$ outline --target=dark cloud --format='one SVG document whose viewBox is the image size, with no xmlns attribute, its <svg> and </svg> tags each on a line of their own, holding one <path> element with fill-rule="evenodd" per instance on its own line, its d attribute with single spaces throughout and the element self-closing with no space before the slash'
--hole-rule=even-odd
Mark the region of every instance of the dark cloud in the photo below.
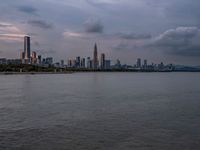
<svg viewBox="0 0 200 150">
<path fill-rule="evenodd" d="M 169 54 L 174 54 L 182 56 L 200 56 L 200 42 L 199 44 L 200 36 L 200 30 L 196 27 L 177 27 L 179 28 L 169 30 L 160 35 L 161 36 L 156 37 L 150 45 L 151 46 L 155 47 L 153 48 L 164 50 L 164 52 L 171 53 Z"/>
<path fill-rule="evenodd" d="M 53 28 L 52 24 L 46 22 L 42 20 L 29 20 L 28 23 L 29 24 L 35 27 L 38 27 L 44 29 L 49 29 Z"/>
<path fill-rule="evenodd" d="M 122 52 L 127 51 L 133 51 L 137 50 L 141 48 L 141 46 L 136 44 L 128 43 L 125 42 L 125 43 L 122 42 L 112 47 L 112 50 L 117 51 L 124 51 Z"/>
<path fill-rule="evenodd" d="M 132 40 L 148 39 L 150 39 L 152 36 L 149 34 L 142 34 L 128 33 L 119 33 L 115 35 L 123 39 Z"/>
<path fill-rule="evenodd" d="M 104 27 L 99 20 L 90 19 L 88 20 L 84 23 L 85 31 L 85 32 L 90 33 L 102 33 L 104 28 Z"/>
<path fill-rule="evenodd" d="M 35 15 L 36 15 L 37 9 L 31 6 L 22 6 L 18 7 L 18 10 L 24 13 Z"/>
</svg>

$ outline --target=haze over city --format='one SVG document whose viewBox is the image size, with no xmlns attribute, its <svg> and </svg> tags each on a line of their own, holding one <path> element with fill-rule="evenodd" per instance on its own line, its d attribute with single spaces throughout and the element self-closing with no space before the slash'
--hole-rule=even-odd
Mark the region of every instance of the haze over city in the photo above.
<svg viewBox="0 0 200 150">
<path fill-rule="evenodd" d="M 23 39 L 26 34 L 32 37 L 31 49 L 43 55 L 52 56 L 58 60 L 62 59 L 66 60 L 78 56 L 91 56 L 94 43 L 97 41 L 99 53 L 103 52 L 112 60 L 120 59 L 122 63 L 134 64 L 137 58 L 142 58 L 157 63 L 161 62 L 168 63 L 191 65 L 200 65 L 200 23 L 198 18 L 200 14 L 199 6 L 200 2 L 197 0 L 171 0 L 167 1 L 161 0 L 81 0 L 77 1 L 71 0 L 43 0 L 39 1 L 31 0 L 7 0 L 0 3 L 0 57 L 14 58 L 19 57 L 19 51 L 23 49 Z"/>
<path fill-rule="evenodd" d="M 200 99 L 200 0 L 0 0 L 0 150 L 200 150 Z"/>
</svg>

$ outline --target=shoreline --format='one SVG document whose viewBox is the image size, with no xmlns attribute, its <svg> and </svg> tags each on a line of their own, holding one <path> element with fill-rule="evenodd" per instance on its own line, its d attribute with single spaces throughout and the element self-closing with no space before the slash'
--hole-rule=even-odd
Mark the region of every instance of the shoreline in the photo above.
<svg viewBox="0 0 200 150">
<path fill-rule="evenodd" d="M 123 73 L 121 72 L 129 73 L 127 72 L 132 73 L 166 73 L 181 72 L 185 72 L 190 73 L 188 72 L 195 73 L 193 72 L 200 73 L 200 71 L 145 71 L 147 72 L 143 71 L 65 71 L 63 72 L 0 72 L 0 75 L 42 75 L 53 74 L 51 75 L 56 74 L 65 74 L 80 73 L 107 73 L 105 72 L 110 73 Z"/>
<path fill-rule="evenodd" d="M 48 74 L 71 74 L 74 72 L 0 72 L 0 75 L 40 75 L 45 74 L 43 75 Z"/>
</svg>

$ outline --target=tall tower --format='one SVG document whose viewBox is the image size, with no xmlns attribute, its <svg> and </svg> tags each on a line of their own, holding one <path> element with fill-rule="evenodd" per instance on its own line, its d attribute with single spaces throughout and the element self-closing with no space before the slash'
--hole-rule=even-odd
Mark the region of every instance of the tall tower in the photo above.
<svg viewBox="0 0 200 150">
<path fill-rule="evenodd" d="M 141 68 L 141 59 L 139 57 L 137 60 L 137 68 Z"/>
<path fill-rule="evenodd" d="M 30 47 L 30 37 L 29 36 L 25 36 L 24 39 L 24 54 L 25 58 L 24 56 L 25 60 L 26 60 L 30 61 L 31 55 L 30 57 L 31 53 L 30 55 L 31 52 Z"/>
<path fill-rule="evenodd" d="M 98 69 L 98 57 L 97 44 L 95 42 L 94 50 L 93 63 L 93 69 Z"/>
<path fill-rule="evenodd" d="M 105 54 L 103 52 L 101 55 L 101 69 L 105 69 Z"/>
</svg>

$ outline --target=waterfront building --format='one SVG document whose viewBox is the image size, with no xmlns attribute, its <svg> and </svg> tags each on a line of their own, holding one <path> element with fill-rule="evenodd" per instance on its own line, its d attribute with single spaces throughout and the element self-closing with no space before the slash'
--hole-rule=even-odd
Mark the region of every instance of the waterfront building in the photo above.
<svg viewBox="0 0 200 150">
<path fill-rule="evenodd" d="M 21 64 L 21 59 L 7 59 L 6 62 L 6 64 L 18 65 Z"/>
<path fill-rule="evenodd" d="M 101 55 L 101 69 L 105 69 L 105 54 L 103 52 Z"/>
<path fill-rule="evenodd" d="M 0 58 L 0 64 L 2 65 L 3 64 L 7 64 L 7 59 L 5 58 Z"/>
<path fill-rule="evenodd" d="M 70 68 L 72 67 L 72 60 L 70 58 L 67 63 L 67 67 Z"/>
<path fill-rule="evenodd" d="M 76 68 L 76 60 L 72 60 L 72 67 L 75 68 Z"/>
<path fill-rule="evenodd" d="M 24 57 L 25 61 L 27 64 L 30 63 L 31 55 L 30 40 L 30 37 L 29 36 L 25 36 L 24 39 Z"/>
<path fill-rule="evenodd" d="M 120 67 L 121 69 L 121 63 L 119 59 L 116 60 L 115 68 L 119 69 Z"/>
<path fill-rule="evenodd" d="M 37 53 L 34 51 L 33 50 L 31 57 L 31 63 L 33 64 L 37 64 Z"/>
<path fill-rule="evenodd" d="M 33 51 L 31 56 L 33 59 L 37 59 L 37 53 L 34 51 Z"/>
<path fill-rule="evenodd" d="M 45 64 L 50 65 L 54 64 L 53 63 L 53 58 L 51 57 L 47 57 L 45 63 Z"/>
<path fill-rule="evenodd" d="M 62 65 L 58 62 L 57 61 L 54 65 L 53 63 L 54 67 L 58 68 Z"/>
<path fill-rule="evenodd" d="M 42 60 L 42 65 L 45 65 L 46 63 L 46 59 L 44 57 Z"/>
<path fill-rule="evenodd" d="M 77 57 L 76 58 L 76 63 L 75 67 L 78 68 L 80 68 L 81 60 L 80 61 L 80 56 L 79 56 Z"/>
<path fill-rule="evenodd" d="M 92 69 L 92 61 L 89 56 L 88 58 L 87 56 L 87 67 L 88 69 Z"/>
<path fill-rule="evenodd" d="M 96 42 L 94 48 L 93 61 L 93 69 L 98 69 L 98 54 L 97 45 Z"/>
<path fill-rule="evenodd" d="M 148 68 L 147 60 L 145 59 L 144 61 L 143 68 L 146 69 Z"/>
<path fill-rule="evenodd" d="M 63 67 L 64 67 L 64 60 L 61 60 L 60 66 Z"/>
<path fill-rule="evenodd" d="M 137 60 L 137 65 L 136 63 L 137 68 L 141 68 L 141 59 L 139 57 Z"/>
<path fill-rule="evenodd" d="M 111 61 L 109 60 L 105 60 L 105 69 L 111 69 Z"/>
<path fill-rule="evenodd" d="M 42 62 L 42 56 L 40 55 L 38 55 L 38 59 L 36 60 L 38 60 L 38 64 L 41 64 Z"/>
<path fill-rule="evenodd" d="M 144 62 L 144 66 L 147 66 L 147 60 L 145 58 Z"/>
<path fill-rule="evenodd" d="M 24 51 L 21 51 L 20 54 L 20 58 L 22 61 L 25 57 L 25 55 Z"/>
<path fill-rule="evenodd" d="M 164 63 L 162 61 L 159 65 L 158 63 L 158 70 L 163 70 L 164 68 Z"/>
<path fill-rule="evenodd" d="M 86 67 L 86 63 L 85 58 L 82 58 L 81 61 L 81 68 L 85 68 Z"/>
</svg>

